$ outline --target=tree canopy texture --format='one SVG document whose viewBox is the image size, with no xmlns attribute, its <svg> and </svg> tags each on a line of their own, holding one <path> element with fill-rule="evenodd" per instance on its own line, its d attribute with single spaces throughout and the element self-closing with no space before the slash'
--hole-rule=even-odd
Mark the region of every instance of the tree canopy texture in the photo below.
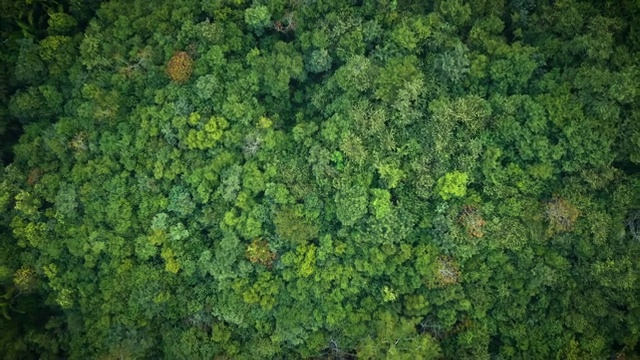
<svg viewBox="0 0 640 360">
<path fill-rule="evenodd" d="M 10 359 L 640 359 L 640 2 L 633 0 L 145 0 L 0 0 L 0 291 L 0 354 Z"/>
</svg>

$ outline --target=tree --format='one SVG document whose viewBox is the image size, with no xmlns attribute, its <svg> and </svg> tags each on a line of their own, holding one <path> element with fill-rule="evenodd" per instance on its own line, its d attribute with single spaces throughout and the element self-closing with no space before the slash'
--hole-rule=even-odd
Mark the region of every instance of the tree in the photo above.
<svg viewBox="0 0 640 360">
<path fill-rule="evenodd" d="M 336 213 L 338 220 L 345 226 L 349 226 L 353 225 L 367 213 L 368 201 L 367 191 L 361 187 L 354 187 L 343 190 L 335 195 Z"/>
<path fill-rule="evenodd" d="M 329 70 L 331 67 L 332 59 L 327 50 L 325 49 L 319 49 L 313 51 L 309 56 L 307 61 L 305 62 L 305 66 L 307 70 L 313 73 L 320 73 Z"/>
<path fill-rule="evenodd" d="M 271 22 L 271 15 L 269 10 L 266 6 L 258 5 L 259 6 L 251 7 L 246 9 L 244 15 L 244 19 L 246 23 L 251 29 L 255 31 L 257 35 L 262 35 L 264 30 L 270 26 Z"/>
<path fill-rule="evenodd" d="M 395 1 L 274 0 L 162 1 L 0 0 L 0 152 L 0 352 L 7 358 L 369 358 L 374 359 L 603 358 L 635 356 L 640 339 L 638 210 L 640 206 L 638 100 L 640 38 L 636 24 L 640 8 L 634 1 Z"/>
<path fill-rule="evenodd" d="M 578 209 L 562 198 L 555 197 L 549 201 L 546 206 L 546 216 L 550 223 L 549 231 L 552 233 L 567 231 L 572 230 L 577 219 L 580 213 Z"/>
<path fill-rule="evenodd" d="M 440 195 L 443 200 L 447 200 L 453 197 L 461 197 L 465 196 L 467 191 L 468 175 L 464 173 L 458 171 L 454 171 L 446 174 L 437 181 L 438 194 Z"/>
<path fill-rule="evenodd" d="M 193 69 L 193 61 L 191 57 L 187 52 L 183 51 L 179 51 L 174 54 L 170 59 L 167 65 L 167 73 L 171 80 L 177 83 L 183 83 L 187 81 L 191 76 Z"/>
<path fill-rule="evenodd" d="M 416 333 L 415 325 L 412 321 L 397 317 L 390 313 L 384 312 L 377 315 L 374 331 L 374 335 L 363 339 L 358 347 L 358 356 L 367 359 L 375 358 L 398 359 L 434 359 L 439 357 L 441 351 L 439 347 L 428 334 L 420 335 Z"/>
</svg>

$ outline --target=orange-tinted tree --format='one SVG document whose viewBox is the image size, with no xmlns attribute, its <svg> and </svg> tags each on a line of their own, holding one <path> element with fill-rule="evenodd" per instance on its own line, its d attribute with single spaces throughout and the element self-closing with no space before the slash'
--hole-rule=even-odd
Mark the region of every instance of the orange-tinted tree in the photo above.
<svg viewBox="0 0 640 360">
<path fill-rule="evenodd" d="M 168 62 L 166 71 L 171 80 L 177 83 L 183 83 L 189 80 L 191 76 L 193 69 L 193 59 L 186 51 L 181 51 L 174 54 Z"/>
</svg>

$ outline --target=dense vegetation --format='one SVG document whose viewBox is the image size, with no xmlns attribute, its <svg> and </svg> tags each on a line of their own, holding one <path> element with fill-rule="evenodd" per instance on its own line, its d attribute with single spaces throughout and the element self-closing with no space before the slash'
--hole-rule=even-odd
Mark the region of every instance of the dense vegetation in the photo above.
<svg viewBox="0 0 640 360">
<path fill-rule="evenodd" d="M 111 1 L 2 0 L 0 122 L 0 351 L 5 359 L 159 359 L 265 358 L 462 359 L 637 359 L 640 353 L 640 8 L 638 1 L 518 0 L 233 0 Z"/>
</svg>

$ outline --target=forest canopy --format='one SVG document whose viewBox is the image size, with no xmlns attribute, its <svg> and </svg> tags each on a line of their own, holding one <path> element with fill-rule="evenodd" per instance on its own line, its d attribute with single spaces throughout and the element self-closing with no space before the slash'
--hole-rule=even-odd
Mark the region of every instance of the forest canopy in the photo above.
<svg viewBox="0 0 640 360">
<path fill-rule="evenodd" d="M 640 351 L 640 2 L 632 0 L 171 0 L 0 0 L 0 208 L 0 351 L 6 359 L 349 359 L 639 359 Z"/>
</svg>

